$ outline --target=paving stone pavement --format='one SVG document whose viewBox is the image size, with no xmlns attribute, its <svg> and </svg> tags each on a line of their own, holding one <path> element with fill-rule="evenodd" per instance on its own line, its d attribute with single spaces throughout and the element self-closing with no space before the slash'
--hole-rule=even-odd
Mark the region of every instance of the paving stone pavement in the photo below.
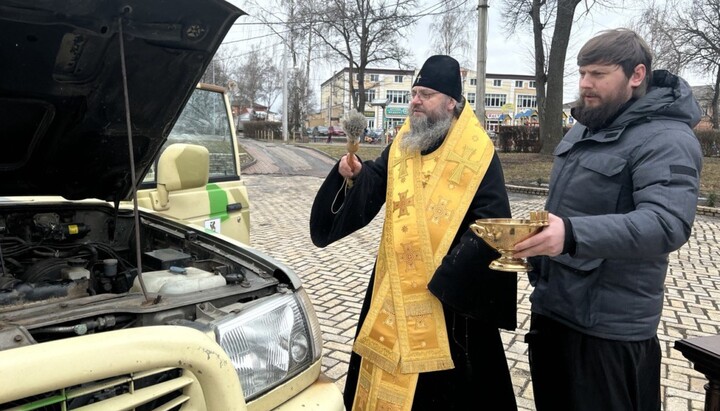
<svg viewBox="0 0 720 411">
<path fill-rule="evenodd" d="M 357 319 L 375 257 L 382 223 L 383 212 L 365 228 L 323 249 L 313 246 L 309 236 L 309 215 L 314 195 L 323 181 L 321 177 L 244 174 L 251 201 L 251 244 L 297 271 L 307 289 L 321 322 L 325 344 L 324 348 L 323 371 L 343 389 Z M 670 268 L 666 282 L 665 306 L 658 332 L 663 351 L 662 368 L 663 411 L 700 411 L 704 409 L 704 385 L 707 381 L 673 346 L 676 340 L 691 337 L 720 334 L 720 251 L 717 244 L 720 239 L 720 218 L 698 214 L 692 236 L 686 245 L 670 256 Z M 523 339 L 528 329 L 530 313 L 529 296 L 532 289 L 524 275 L 518 275 L 518 328 L 513 332 L 503 332 L 502 336 L 512 377 L 519 410 L 534 410 L 526 345 Z M 529 212 L 543 207 L 544 197 L 511 194 L 512 216 L 527 217 Z"/>
</svg>

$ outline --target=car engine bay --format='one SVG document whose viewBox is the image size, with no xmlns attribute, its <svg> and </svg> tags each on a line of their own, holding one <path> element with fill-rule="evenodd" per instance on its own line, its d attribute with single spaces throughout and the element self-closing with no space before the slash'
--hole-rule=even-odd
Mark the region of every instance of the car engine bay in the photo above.
<svg viewBox="0 0 720 411">
<path fill-rule="evenodd" d="M 30 343 L 120 328 L 160 324 L 190 323 L 198 319 L 198 306 L 219 306 L 250 301 L 276 292 L 283 271 L 250 250 L 243 257 L 242 250 L 202 231 L 193 231 L 181 224 L 174 225 L 154 216 L 141 213 L 141 246 L 136 245 L 133 211 L 102 204 L 66 207 L 58 203 L 13 210 L 12 207 L 0 209 L 0 322 L 0 350 L 17 346 L 17 338 L 3 338 L 2 334 L 21 328 Z M 141 282 L 135 251 L 140 252 Z"/>
</svg>

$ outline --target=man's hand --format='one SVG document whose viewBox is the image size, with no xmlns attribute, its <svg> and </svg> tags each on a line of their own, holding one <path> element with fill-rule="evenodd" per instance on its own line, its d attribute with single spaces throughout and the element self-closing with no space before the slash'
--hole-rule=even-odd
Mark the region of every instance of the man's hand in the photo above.
<svg viewBox="0 0 720 411">
<path fill-rule="evenodd" d="M 340 160 L 338 170 L 341 175 L 347 179 L 351 179 L 357 176 L 360 172 L 362 168 L 362 164 L 355 155 L 350 156 L 344 155 Z M 350 160 L 353 164 L 352 169 L 351 169 L 348 158 L 349 157 L 353 158 Z"/>
<path fill-rule="evenodd" d="M 548 219 L 549 225 L 545 227 L 537 234 L 515 245 L 514 250 L 515 250 L 514 257 L 519 258 L 524 258 L 538 255 L 557 256 L 562 252 L 565 238 L 565 228 L 564 223 L 561 218 L 549 213 Z"/>
</svg>

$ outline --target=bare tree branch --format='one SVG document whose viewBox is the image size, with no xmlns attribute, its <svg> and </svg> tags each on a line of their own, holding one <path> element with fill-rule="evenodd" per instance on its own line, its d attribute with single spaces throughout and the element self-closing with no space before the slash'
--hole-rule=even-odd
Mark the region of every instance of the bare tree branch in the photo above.
<svg viewBox="0 0 720 411">
<path fill-rule="evenodd" d="M 435 19 L 430 25 L 431 41 L 431 49 L 434 54 L 442 54 L 455 56 L 462 63 L 466 64 L 472 59 L 467 56 L 471 50 L 475 51 L 475 44 L 470 38 L 470 34 L 476 30 L 471 30 L 472 27 L 477 27 L 477 14 L 470 6 L 468 0 L 448 0 L 442 4 L 442 9 L 443 13 L 439 19 Z"/>
<path fill-rule="evenodd" d="M 317 16 L 325 16 L 321 24 L 313 26 L 312 31 L 334 54 L 329 58 L 347 64 L 352 80 L 357 72 L 357 82 L 350 80 L 349 91 L 353 101 L 352 106 L 360 112 L 364 111 L 366 100 L 365 69 L 372 66 L 386 66 L 391 63 L 401 66 L 406 64 L 411 54 L 409 50 L 402 46 L 402 32 L 416 23 L 417 18 L 411 17 L 417 5 L 417 0 L 332 0 L 327 2 L 313 1 L 303 2 L 301 13 L 306 21 L 317 20 Z"/>
<path fill-rule="evenodd" d="M 686 69 L 701 74 L 709 75 L 716 79 L 713 89 L 711 121 L 714 129 L 720 128 L 718 104 L 720 100 L 720 0 L 693 0 L 688 4 L 677 6 L 669 5 L 664 8 L 651 3 L 644 12 L 640 21 L 636 22 L 636 26 L 646 37 L 656 56 L 656 68 L 666 68 L 676 73 L 681 73 Z"/>
<path fill-rule="evenodd" d="M 531 29 L 533 34 L 536 89 L 536 94 L 542 151 L 546 153 L 552 152 L 562 136 L 562 113 L 566 57 L 573 25 L 578 19 L 587 16 L 594 7 L 608 7 L 613 4 L 613 0 L 585 0 L 577 18 L 576 9 L 582 0 L 509 0 L 504 4 L 505 28 L 511 33 Z M 550 48 L 546 47 L 548 37 L 550 41 Z"/>
</svg>

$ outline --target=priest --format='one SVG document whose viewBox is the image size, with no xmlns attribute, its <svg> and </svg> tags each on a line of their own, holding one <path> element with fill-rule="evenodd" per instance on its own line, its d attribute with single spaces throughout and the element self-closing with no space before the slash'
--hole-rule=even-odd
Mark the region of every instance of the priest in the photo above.
<svg viewBox="0 0 720 411">
<path fill-rule="evenodd" d="M 516 302 L 517 274 L 491 270 L 487 265 L 500 255 L 475 235 L 468 227 L 477 219 L 512 217 L 501 165 L 490 139 L 463 96 L 459 63 L 450 56 L 434 55 L 425 62 L 412 85 L 409 116 L 393 141 L 376 160 L 361 161 L 357 156 L 343 156 L 330 172 L 317 193 L 311 210 L 310 231 L 313 244 L 324 247 L 364 227 L 384 209 L 384 224 L 374 268 L 360 315 L 344 392 L 346 408 L 350 410 L 450 410 L 473 409 L 516 410 L 515 397 L 499 329 L 514 330 L 516 326 Z"/>
</svg>

